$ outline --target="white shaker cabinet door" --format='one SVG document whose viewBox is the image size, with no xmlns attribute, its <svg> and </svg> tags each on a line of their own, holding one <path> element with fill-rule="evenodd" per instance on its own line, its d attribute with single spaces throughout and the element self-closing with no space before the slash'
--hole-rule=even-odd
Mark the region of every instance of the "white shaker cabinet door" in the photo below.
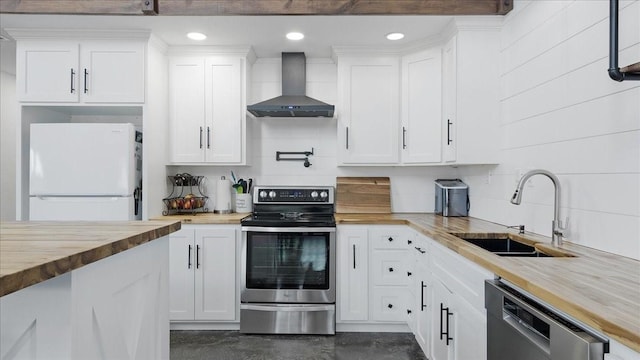
<svg viewBox="0 0 640 360">
<path fill-rule="evenodd" d="M 195 284 L 195 320 L 235 320 L 237 303 L 236 298 L 236 228 L 212 228 L 210 229 L 196 229 L 195 234 Z"/>
<path fill-rule="evenodd" d="M 368 244 L 367 231 L 366 227 L 341 227 L 338 229 L 337 268 L 337 279 L 338 289 L 337 299 L 338 321 L 364 321 L 368 320 L 369 307 L 368 258 Z"/>
<path fill-rule="evenodd" d="M 16 72 L 18 100 L 24 102 L 78 102 L 80 90 L 78 82 L 80 78 L 78 65 L 79 57 L 79 46 L 77 42 L 58 41 L 54 42 L 48 41 L 37 41 L 19 41 L 17 47 Z"/>
<path fill-rule="evenodd" d="M 194 285 L 195 253 L 194 230 L 190 229 L 183 229 L 169 235 L 169 249 L 170 254 L 169 258 L 170 290 L 170 320 L 194 320 Z"/>
<path fill-rule="evenodd" d="M 205 63 L 206 91 L 205 89 L 206 99 L 205 109 L 206 113 L 205 144 L 205 158 L 207 162 L 224 163 L 238 163 L 242 161 L 242 157 L 245 111 L 242 94 L 242 60 L 238 57 L 207 57 Z"/>
<path fill-rule="evenodd" d="M 144 43 L 140 42 L 106 41 L 81 42 L 81 54 L 79 74 L 81 95 L 83 102 L 88 103 L 143 103 L 145 98 L 145 68 Z"/>
<path fill-rule="evenodd" d="M 394 57 L 381 57 L 377 58 L 350 58 L 340 59 L 338 67 L 340 105 L 342 110 L 338 132 L 339 163 L 344 164 L 397 164 L 399 159 L 399 152 L 398 148 L 399 140 L 399 59 Z"/>
<path fill-rule="evenodd" d="M 442 144 L 441 125 L 442 107 L 441 98 L 442 76 L 441 53 L 440 49 L 432 49 L 403 57 L 402 64 L 402 142 L 401 146 L 402 152 L 402 162 L 406 164 L 418 164 L 437 163 L 441 161 Z"/>
<path fill-rule="evenodd" d="M 206 129 L 204 124 L 205 114 L 205 98 L 204 57 L 181 57 L 170 59 L 169 99 L 170 123 L 171 161 L 176 163 L 185 162 L 204 162 L 204 138 Z"/>
</svg>

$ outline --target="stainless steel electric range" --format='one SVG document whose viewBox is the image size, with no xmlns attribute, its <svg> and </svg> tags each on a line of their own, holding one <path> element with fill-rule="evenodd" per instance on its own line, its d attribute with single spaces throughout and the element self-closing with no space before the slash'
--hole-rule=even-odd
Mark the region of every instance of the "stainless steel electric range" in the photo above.
<svg viewBox="0 0 640 360">
<path fill-rule="evenodd" d="M 292 334 L 335 334 L 335 292 L 336 247 L 334 209 L 334 188 L 323 186 L 308 187 L 268 186 L 257 186 L 253 192 L 253 214 L 242 220 L 241 284 L 240 333 Z"/>
</svg>

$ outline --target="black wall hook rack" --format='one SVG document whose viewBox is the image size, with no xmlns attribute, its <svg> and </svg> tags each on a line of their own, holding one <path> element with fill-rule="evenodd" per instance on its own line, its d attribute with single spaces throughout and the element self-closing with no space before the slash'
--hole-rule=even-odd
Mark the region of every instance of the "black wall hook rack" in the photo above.
<svg viewBox="0 0 640 360">
<path fill-rule="evenodd" d="M 308 167 L 312 165 L 309 161 L 308 157 L 314 154 L 314 148 L 312 148 L 311 151 L 296 152 L 292 152 L 276 151 L 276 161 L 304 161 L 304 167 Z M 284 156 L 291 155 L 303 155 L 304 157 L 305 158 L 293 157 L 295 158 L 282 157 L 284 154 Z"/>
</svg>

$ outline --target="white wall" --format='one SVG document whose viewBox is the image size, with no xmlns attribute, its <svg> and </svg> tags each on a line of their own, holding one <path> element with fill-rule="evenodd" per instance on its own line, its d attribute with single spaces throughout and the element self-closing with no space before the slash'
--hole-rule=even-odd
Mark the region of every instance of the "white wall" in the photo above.
<svg viewBox="0 0 640 360">
<path fill-rule="evenodd" d="M 164 198 L 166 189 L 164 181 L 167 175 L 165 165 L 168 161 L 168 151 L 169 147 L 168 134 L 169 129 L 168 124 L 168 61 L 166 55 L 166 45 L 158 39 L 152 35 L 147 50 L 147 82 L 146 103 L 144 107 L 143 142 L 143 160 L 144 164 L 143 175 L 143 209 L 147 209 L 143 214 L 143 219 L 161 215 L 163 208 L 163 202 L 158 200 Z"/>
<path fill-rule="evenodd" d="M 16 98 L 15 83 L 15 75 L 9 74 L 5 72 L 0 72 L 0 136 L 1 134 L 0 150 L 0 220 L 5 221 L 16 221 L 16 147 L 17 127 L 19 123 L 19 107 Z"/>
<path fill-rule="evenodd" d="M 392 186 L 392 210 L 396 212 L 434 212 L 434 179 L 456 177 L 458 171 L 451 167 L 341 167 L 337 167 L 337 127 L 336 120 L 324 118 L 300 119 L 280 119 L 260 118 L 256 119 L 248 117 L 248 125 L 252 128 L 250 161 L 251 166 L 239 167 L 198 167 L 170 166 L 167 171 L 169 175 L 186 172 L 195 175 L 205 175 L 208 181 L 207 195 L 215 198 L 215 181 L 224 175 L 229 179 L 232 169 L 238 178 L 254 178 L 254 184 L 267 185 L 335 185 L 337 176 L 390 176 Z M 279 58 L 260 58 L 252 67 L 248 105 L 281 95 L 281 63 Z M 307 58 L 307 95 L 331 104 L 337 104 L 337 65 L 330 59 Z M 310 151 L 313 147 L 314 153 L 309 159 L 312 165 L 308 168 L 304 167 L 302 162 L 290 161 L 276 161 L 276 151 Z M 209 206 L 211 211 L 213 201 Z"/>
<path fill-rule="evenodd" d="M 640 81 L 615 82 L 608 78 L 608 0 L 576 1 L 529 1 L 517 0 L 513 11 L 507 15 L 502 33 L 501 64 L 501 115 L 504 137 L 502 147 L 503 163 L 498 167 L 470 168 L 462 170 L 463 179 L 471 186 L 472 216 L 505 224 L 525 224 L 528 230 L 550 236 L 553 213 L 553 187 L 547 177 L 534 176 L 524 190 L 522 206 L 514 206 L 508 202 L 521 172 L 536 168 L 546 169 L 558 175 L 562 186 L 561 217 L 569 217 L 568 241 L 633 258 L 640 259 Z M 620 1 L 620 66 L 640 61 L 640 1 Z"/>
</svg>

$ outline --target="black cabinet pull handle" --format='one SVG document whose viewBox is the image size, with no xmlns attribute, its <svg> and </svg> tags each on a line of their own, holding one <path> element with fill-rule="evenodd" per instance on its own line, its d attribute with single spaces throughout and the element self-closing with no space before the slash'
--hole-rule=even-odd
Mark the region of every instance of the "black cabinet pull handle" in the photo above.
<svg viewBox="0 0 640 360">
<path fill-rule="evenodd" d="M 210 149 L 210 128 L 211 127 L 207 126 L 207 149 Z"/>
<path fill-rule="evenodd" d="M 406 129 L 403 125 L 402 130 L 402 145 L 403 149 L 406 149 Z"/>
<path fill-rule="evenodd" d="M 84 72 L 84 92 L 85 94 L 88 93 L 87 81 L 88 73 L 87 69 L 85 67 Z"/>
<path fill-rule="evenodd" d="M 407 314 L 411 314 L 413 312 L 409 309 L 407 309 Z"/>
<path fill-rule="evenodd" d="M 201 150 L 203 147 L 203 129 L 202 127 L 198 128 L 200 129 L 199 142 L 200 140 L 199 145 Z"/>
<path fill-rule="evenodd" d="M 188 269 L 190 269 L 192 265 L 191 258 L 192 246 L 190 245 L 188 245 Z"/>
<path fill-rule="evenodd" d="M 75 93 L 74 80 L 75 76 L 75 72 L 73 68 L 71 68 L 70 71 L 70 93 Z"/>
<path fill-rule="evenodd" d="M 412 240 L 407 240 L 408 245 L 411 245 L 412 244 Z"/>
<path fill-rule="evenodd" d="M 394 307 L 393 306 L 392 304 L 388 304 L 388 306 L 386 306 L 390 309 Z"/>
<path fill-rule="evenodd" d="M 357 245 L 353 244 L 353 269 L 356 269 L 356 246 Z"/>
<path fill-rule="evenodd" d="M 196 269 L 199 269 L 200 265 L 200 247 L 198 244 L 196 247 Z"/>
<path fill-rule="evenodd" d="M 454 339 L 453 338 L 449 336 L 449 317 L 454 314 L 450 312 L 448 307 L 445 308 L 441 302 L 440 307 L 440 340 L 443 340 L 443 336 L 447 335 L 446 336 L 446 345 L 448 346 L 450 341 Z M 446 311 L 446 331 L 443 331 L 443 312 Z"/>
<path fill-rule="evenodd" d="M 415 247 L 416 250 L 423 254 L 427 252 L 419 247 Z"/>
<path fill-rule="evenodd" d="M 450 136 L 450 130 L 452 123 L 448 118 L 447 123 L 447 145 L 450 145 L 452 142 L 452 140 Z"/>
<path fill-rule="evenodd" d="M 425 281 L 421 281 L 421 290 L 420 288 L 421 296 L 421 311 L 425 311 L 423 310 L 427 307 L 425 303 L 424 302 L 424 289 L 428 286 L 423 282 Z"/>
<path fill-rule="evenodd" d="M 392 236 L 391 238 L 390 236 L 388 239 L 389 242 L 392 242 L 393 240 Z"/>
<path fill-rule="evenodd" d="M 393 272 L 394 270 L 393 266 L 392 268 L 391 266 L 389 269 L 389 272 Z"/>
<path fill-rule="evenodd" d="M 411 276 L 413 274 L 411 272 L 407 272 L 407 276 Z"/>
<path fill-rule="evenodd" d="M 346 148 L 348 151 L 349 147 L 349 128 L 347 125 L 346 130 Z"/>
</svg>

